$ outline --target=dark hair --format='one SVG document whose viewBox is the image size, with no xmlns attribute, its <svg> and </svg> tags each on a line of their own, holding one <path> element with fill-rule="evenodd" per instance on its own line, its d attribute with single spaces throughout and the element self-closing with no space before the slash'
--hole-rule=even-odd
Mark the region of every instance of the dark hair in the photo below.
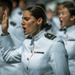
<svg viewBox="0 0 75 75">
<path fill-rule="evenodd" d="M 5 2 L 4 1 L 0 1 L 0 7 L 6 8 L 5 7 Z"/>
<path fill-rule="evenodd" d="M 32 7 L 28 7 L 26 10 L 30 11 L 32 16 L 33 16 L 37 19 L 39 19 L 41 17 L 43 20 L 41 28 L 42 29 L 46 27 L 46 22 L 47 18 L 45 12 L 43 8 L 39 6 L 36 6 Z"/>
<path fill-rule="evenodd" d="M 19 3 L 21 1 L 25 4 L 29 3 L 28 2 L 27 0 L 19 0 Z"/>
<path fill-rule="evenodd" d="M 14 1 L 16 3 L 16 7 L 18 7 L 19 1 L 20 0 L 9 0 L 13 3 Z"/>
<path fill-rule="evenodd" d="M 62 3 L 64 7 L 66 7 L 69 11 L 72 17 L 73 16 L 75 15 L 75 7 L 73 2 L 64 2 Z"/>
<path fill-rule="evenodd" d="M 10 0 L 5 1 L 7 0 L 2 0 L 4 1 L 0 1 L 0 6 L 2 6 L 4 8 L 8 7 L 9 9 L 9 17 L 11 15 L 12 9 L 12 4 Z"/>
</svg>

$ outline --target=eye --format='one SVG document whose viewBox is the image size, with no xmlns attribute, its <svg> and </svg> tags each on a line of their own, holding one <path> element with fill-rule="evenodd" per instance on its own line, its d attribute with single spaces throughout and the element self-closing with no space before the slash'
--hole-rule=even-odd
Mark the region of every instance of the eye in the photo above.
<svg viewBox="0 0 75 75">
<path fill-rule="evenodd" d="M 27 17 L 22 17 L 22 20 L 25 20 L 27 21 L 31 18 Z"/>
</svg>

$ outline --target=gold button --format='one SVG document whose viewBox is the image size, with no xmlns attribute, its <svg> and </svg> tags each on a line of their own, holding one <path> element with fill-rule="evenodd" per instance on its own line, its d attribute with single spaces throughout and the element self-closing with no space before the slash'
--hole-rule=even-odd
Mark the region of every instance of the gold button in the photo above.
<svg viewBox="0 0 75 75">
<path fill-rule="evenodd" d="M 32 49 L 31 52 L 32 54 Z"/>
<path fill-rule="evenodd" d="M 29 58 L 26 59 L 29 61 Z"/>
</svg>

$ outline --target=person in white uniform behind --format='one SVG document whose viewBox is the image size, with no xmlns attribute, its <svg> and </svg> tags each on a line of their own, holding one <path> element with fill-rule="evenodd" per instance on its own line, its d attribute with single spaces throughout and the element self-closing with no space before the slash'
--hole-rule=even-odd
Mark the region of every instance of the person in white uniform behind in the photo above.
<svg viewBox="0 0 75 75">
<path fill-rule="evenodd" d="M 68 62 L 70 73 L 70 75 L 75 75 L 75 7 L 73 3 L 71 2 L 65 1 L 67 2 L 63 2 L 62 4 L 63 6 L 60 12 L 59 16 L 61 28 L 58 33 L 57 36 L 60 36 L 64 42 L 66 50 L 68 54 Z"/>
<path fill-rule="evenodd" d="M 9 64 L 5 62 L 4 61 L 2 57 L 1 50 L 0 48 L 0 75 L 24 75 L 24 74 L 22 70 L 24 68 L 21 67 L 21 63 Z M 2 18 L 4 17 L 2 17 L 4 13 L 4 9 L 5 11 L 7 8 L 8 12 L 8 17 L 10 17 L 12 9 L 12 3 L 8 0 L 7 1 L 3 0 L 1 1 L 0 2 L 0 22 L 2 22 Z M 14 33 L 17 32 L 17 28 L 16 31 L 13 30 L 13 27 L 15 26 L 10 25 L 8 30 L 8 32 L 10 28 L 11 32 L 13 32 L 14 31 Z M 0 23 L 0 35 L 2 34 L 2 30 L 1 32 L 2 28 L 2 23 Z M 18 45 L 20 45 L 19 41 L 21 41 L 20 38 L 17 44 Z M 13 37 L 14 42 L 15 40 L 15 39 L 12 35 L 11 37 Z M 20 35 L 20 30 L 18 31 L 19 33 Z M 17 37 L 17 39 L 16 42 L 18 39 Z M 11 19 L 7 19 L 9 20 Z M 11 21 L 9 21 L 9 22 L 10 22 Z M 11 34 L 11 33 L 10 32 L 10 34 Z M 15 35 L 15 37 L 16 37 L 16 36 Z M 22 37 L 21 36 L 21 38 L 22 38 Z M 1 38 L 0 37 L 0 39 L 1 39 Z M 16 45 L 15 44 L 15 46 L 16 46 Z"/>
</svg>

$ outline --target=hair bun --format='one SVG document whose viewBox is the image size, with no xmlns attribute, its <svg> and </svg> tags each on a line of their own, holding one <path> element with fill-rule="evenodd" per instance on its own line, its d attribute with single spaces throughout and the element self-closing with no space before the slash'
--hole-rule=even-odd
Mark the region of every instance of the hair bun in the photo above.
<svg viewBox="0 0 75 75">
<path fill-rule="evenodd" d="M 45 31 L 49 30 L 50 28 L 51 30 L 52 25 L 50 23 L 50 26 L 47 22 L 45 25 Z"/>
</svg>

